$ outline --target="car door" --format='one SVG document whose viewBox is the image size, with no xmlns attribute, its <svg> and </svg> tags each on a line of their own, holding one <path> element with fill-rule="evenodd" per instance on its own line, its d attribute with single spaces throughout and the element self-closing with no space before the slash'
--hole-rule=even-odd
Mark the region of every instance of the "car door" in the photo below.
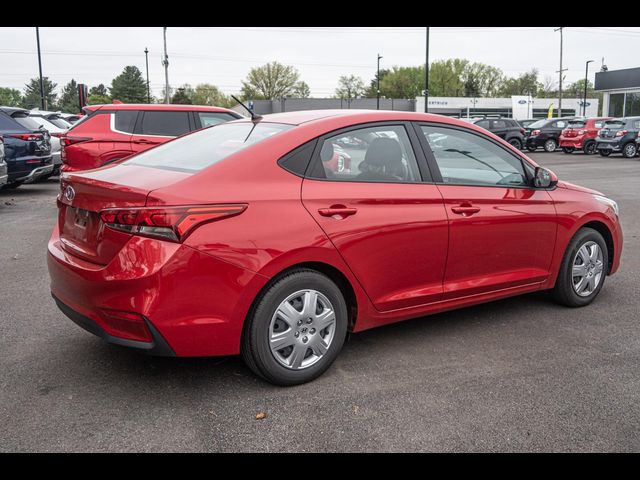
<svg viewBox="0 0 640 480">
<path fill-rule="evenodd" d="M 377 310 L 386 311 L 420 305 L 440 300 L 442 295 L 442 281 L 446 262 L 448 229 L 442 197 L 437 187 L 433 184 L 415 133 L 410 124 L 396 123 L 367 124 L 333 133 L 320 138 L 315 149 L 313 158 L 302 185 L 302 200 L 305 207 L 335 246 L 366 292 Z M 335 155 L 349 155 L 350 169 L 337 170 L 333 167 Z"/>
<path fill-rule="evenodd" d="M 532 188 L 533 167 L 513 152 L 487 136 L 461 128 L 421 123 L 417 128 L 433 174 L 443 197 L 450 225 L 448 254 L 443 289 L 443 299 L 457 298 L 527 285 L 535 285 L 548 278 L 555 242 L 557 224 L 555 208 L 548 191 Z"/>
<path fill-rule="evenodd" d="M 131 139 L 132 150 L 137 153 L 167 141 L 178 136 L 189 132 L 193 130 L 193 121 L 189 111 L 147 110 L 149 111 L 142 111 L 139 117 L 135 128 L 135 132 Z"/>
</svg>

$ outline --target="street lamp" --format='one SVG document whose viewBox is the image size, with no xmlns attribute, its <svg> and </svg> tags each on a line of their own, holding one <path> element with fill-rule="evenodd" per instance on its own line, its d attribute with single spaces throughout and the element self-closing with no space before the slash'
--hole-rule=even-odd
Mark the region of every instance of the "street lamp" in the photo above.
<svg viewBox="0 0 640 480">
<path fill-rule="evenodd" d="M 595 62 L 592 60 L 590 60 L 586 62 L 585 75 L 584 89 L 583 106 L 583 116 L 586 116 L 586 109 L 587 91 L 588 71 L 588 67 L 589 63 Z"/>
<path fill-rule="evenodd" d="M 144 52 L 145 53 L 146 69 L 146 73 L 147 93 L 147 100 L 150 105 L 150 99 L 150 92 L 149 79 L 148 58 L 148 50 L 146 46 Z"/>
<path fill-rule="evenodd" d="M 377 58 L 377 110 L 379 110 L 380 102 L 380 61 L 383 57 L 378 53 Z"/>
</svg>

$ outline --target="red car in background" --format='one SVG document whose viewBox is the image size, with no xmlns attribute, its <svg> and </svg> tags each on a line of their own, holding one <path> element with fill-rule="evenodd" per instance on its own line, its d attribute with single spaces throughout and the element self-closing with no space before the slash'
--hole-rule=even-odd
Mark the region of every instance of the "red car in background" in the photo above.
<svg viewBox="0 0 640 480">
<path fill-rule="evenodd" d="M 189 105 L 147 104 L 118 104 L 88 106 L 84 108 L 85 116 L 75 123 L 61 139 L 61 147 L 62 171 L 79 171 L 96 168 L 108 163 L 130 156 L 189 132 L 231 120 L 242 118 L 240 114 L 228 109 L 217 107 Z"/>
<path fill-rule="evenodd" d="M 398 321 L 534 291 L 549 290 L 559 303 L 573 307 L 586 306 L 597 297 L 607 276 L 617 272 L 623 240 L 617 203 L 599 192 L 562 181 L 496 135 L 461 120 L 437 115 L 394 111 L 323 110 L 284 113 L 228 122 L 183 136 L 121 162 L 88 172 L 63 172 L 58 199 L 59 216 L 48 244 L 48 263 L 52 293 L 60 309 L 74 322 L 109 342 L 159 355 L 184 356 L 241 355 L 257 375 L 279 385 L 307 382 L 323 373 L 339 355 L 348 331 L 357 332 Z M 369 139 L 366 149 L 342 146 L 358 165 L 339 175 L 322 160 L 335 154 L 335 142 L 346 134 Z"/>
<path fill-rule="evenodd" d="M 562 149 L 564 153 L 569 154 L 573 153 L 576 149 L 582 149 L 584 153 L 590 155 L 596 153 L 596 138 L 600 130 L 604 125 L 605 121 L 611 119 L 611 117 L 599 117 L 594 118 L 569 120 L 568 127 L 563 130 L 559 139 L 559 145 Z"/>
</svg>

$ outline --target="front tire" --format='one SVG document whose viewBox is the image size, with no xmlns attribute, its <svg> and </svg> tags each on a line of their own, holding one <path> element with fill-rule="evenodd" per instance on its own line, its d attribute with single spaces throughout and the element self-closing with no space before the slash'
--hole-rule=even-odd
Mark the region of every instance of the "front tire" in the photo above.
<svg viewBox="0 0 640 480">
<path fill-rule="evenodd" d="M 250 313 L 244 329 L 241 349 L 242 357 L 251 370 L 259 376 L 276 385 L 289 386 L 308 382 L 316 378 L 326 371 L 338 355 L 345 341 L 348 321 L 347 306 L 343 295 L 337 285 L 326 276 L 313 270 L 299 269 L 288 273 L 270 286 L 261 296 Z"/>
<path fill-rule="evenodd" d="M 551 295 L 560 303 L 570 307 L 579 307 L 588 305 L 596 298 L 604 283 L 608 269 L 608 250 L 605 240 L 599 232 L 590 228 L 582 228 L 574 236 L 567 247 L 556 283 Z"/>
<path fill-rule="evenodd" d="M 600 156 L 607 157 L 611 154 L 611 152 L 607 150 L 598 150 Z"/>
<path fill-rule="evenodd" d="M 584 144 L 583 148 L 583 152 L 588 155 L 593 155 L 596 151 L 596 145 L 595 141 L 589 141 Z"/>
<path fill-rule="evenodd" d="M 519 150 L 522 150 L 522 142 L 517 138 L 512 138 L 514 139 L 510 139 L 509 142 L 511 145 Z"/>
<path fill-rule="evenodd" d="M 550 153 L 554 152 L 557 148 L 557 142 L 553 139 L 549 139 L 545 141 L 544 146 L 545 151 Z"/>
</svg>

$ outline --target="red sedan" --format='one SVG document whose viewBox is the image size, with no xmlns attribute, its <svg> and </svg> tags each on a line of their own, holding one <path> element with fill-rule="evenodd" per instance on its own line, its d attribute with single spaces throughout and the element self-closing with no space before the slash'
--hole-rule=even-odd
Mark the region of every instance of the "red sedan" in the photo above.
<svg viewBox="0 0 640 480">
<path fill-rule="evenodd" d="M 273 114 L 257 120 L 237 120 L 192 133 L 124 160 L 90 172 L 63 173 L 58 201 L 59 218 L 47 247 L 52 294 L 63 312 L 82 327 L 110 342 L 161 355 L 206 356 L 242 354 L 251 370 L 271 382 L 285 386 L 309 381 L 325 371 L 341 351 L 347 331 L 357 332 L 394 322 L 528 292 L 550 290 L 560 303 L 573 307 L 586 306 L 598 295 L 606 276 L 617 271 L 623 246 L 617 203 L 600 193 L 562 181 L 492 133 L 461 120 L 412 112 L 324 110 Z M 352 166 L 340 172 L 324 164 L 338 139 Z M 366 149 L 349 146 L 348 136 L 370 138 Z"/>
</svg>

